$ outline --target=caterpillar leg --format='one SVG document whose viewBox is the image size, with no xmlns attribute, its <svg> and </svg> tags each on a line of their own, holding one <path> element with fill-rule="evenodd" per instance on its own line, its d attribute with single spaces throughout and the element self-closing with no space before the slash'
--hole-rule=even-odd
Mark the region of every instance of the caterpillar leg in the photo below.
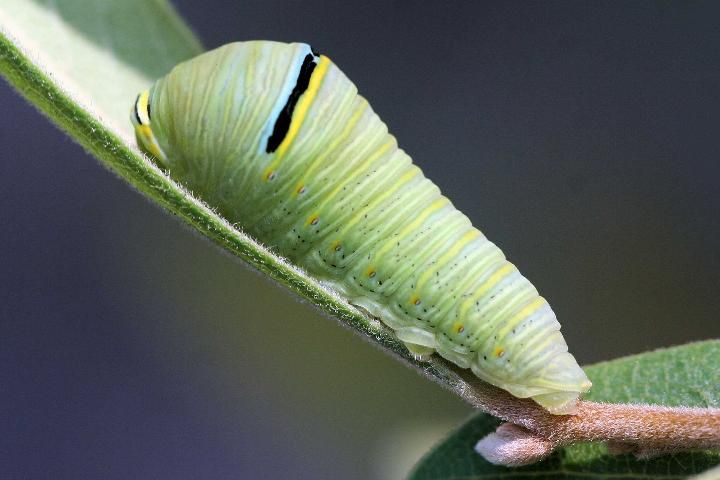
<svg viewBox="0 0 720 480">
<path fill-rule="evenodd" d="M 434 335 L 417 327 L 405 327 L 394 330 L 397 337 L 402 341 L 413 356 L 419 361 L 427 361 L 431 355 L 435 352 L 436 342 Z"/>
<path fill-rule="evenodd" d="M 543 406 L 549 411 L 554 414 L 563 415 L 571 415 L 575 413 L 577 409 L 577 403 L 579 399 L 579 392 L 558 392 L 536 395 L 532 397 L 536 402 Z"/>
<path fill-rule="evenodd" d="M 428 361 L 431 356 L 436 351 L 432 348 L 426 347 L 424 346 L 406 342 L 403 342 L 406 347 L 417 361 Z"/>
<path fill-rule="evenodd" d="M 371 318 L 378 319 L 386 325 L 393 329 L 398 339 L 402 341 L 406 347 L 416 360 L 421 361 L 427 361 L 435 351 L 436 341 L 433 335 L 417 327 L 408 327 L 392 328 L 397 325 L 388 325 L 387 318 L 393 318 L 389 315 L 383 315 L 382 309 L 373 301 L 362 297 L 349 300 L 350 304 L 362 311 Z"/>
</svg>

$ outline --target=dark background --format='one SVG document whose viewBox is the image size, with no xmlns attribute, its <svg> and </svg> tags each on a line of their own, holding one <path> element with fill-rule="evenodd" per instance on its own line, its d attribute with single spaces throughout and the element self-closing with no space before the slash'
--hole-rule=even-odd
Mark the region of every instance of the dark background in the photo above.
<svg viewBox="0 0 720 480">
<path fill-rule="evenodd" d="M 181 1 L 175 4 L 209 48 L 234 40 L 267 39 L 308 42 L 342 67 L 424 171 L 531 279 L 556 310 L 572 352 L 583 364 L 720 335 L 719 183 L 720 36 L 718 3 L 710 2 L 374 2 Z M 394 478 L 472 410 L 455 397 L 423 379 L 226 256 L 123 184 L 2 83 L 0 87 L 0 201 L 0 478 Z"/>
</svg>

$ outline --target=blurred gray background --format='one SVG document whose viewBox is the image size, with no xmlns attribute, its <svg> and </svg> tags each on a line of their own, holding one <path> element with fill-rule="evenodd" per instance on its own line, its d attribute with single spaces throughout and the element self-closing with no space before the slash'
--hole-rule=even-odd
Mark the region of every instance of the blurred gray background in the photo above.
<svg viewBox="0 0 720 480">
<path fill-rule="evenodd" d="M 174 2 L 209 48 L 234 40 L 265 39 L 308 42 L 342 67 L 424 171 L 510 258 L 553 304 L 572 352 L 582 364 L 720 335 L 719 257 L 720 154 L 720 4 L 713 2 L 461 2 L 427 1 L 301 2 L 214 0 Z M 469 407 L 211 246 L 116 178 L 0 82 L 0 140 L 3 147 L 0 186 L 0 478 L 347 478 L 397 478 L 434 442 L 472 413 Z"/>
</svg>

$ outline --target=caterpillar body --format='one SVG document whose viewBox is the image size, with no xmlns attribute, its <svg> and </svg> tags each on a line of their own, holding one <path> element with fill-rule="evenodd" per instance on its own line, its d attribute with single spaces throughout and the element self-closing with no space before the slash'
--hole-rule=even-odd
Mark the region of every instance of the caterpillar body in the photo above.
<svg viewBox="0 0 720 480">
<path fill-rule="evenodd" d="M 416 167 L 350 80 L 326 56 L 316 54 L 307 44 L 254 41 L 229 44 L 180 64 L 138 97 L 131 114 L 139 145 L 179 181 L 244 230 L 314 276 L 335 288 L 353 304 L 359 305 L 388 325 L 411 352 L 422 358 L 435 352 L 488 382 L 522 398 L 530 397 L 554 414 L 572 413 L 578 397 L 590 388 L 591 383 L 568 350 L 554 312 L 529 281 L 505 257 Z"/>
</svg>

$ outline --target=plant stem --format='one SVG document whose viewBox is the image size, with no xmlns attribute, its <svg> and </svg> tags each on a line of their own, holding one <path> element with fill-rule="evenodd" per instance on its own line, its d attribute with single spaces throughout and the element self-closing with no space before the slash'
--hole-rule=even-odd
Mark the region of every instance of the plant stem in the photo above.
<svg viewBox="0 0 720 480">
<path fill-rule="evenodd" d="M 497 431 L 487 436 L 478 443 L 476 450 L 492 463 L 508 466 L 518 466 L 536 462 L 546 457 L 558 447 L 582 441 L 596 441 L 607 442 L 611 453 L 632 453 L 642 458 L 680 451 L 703 449 L 720 449 L 720 409 L 710 408 L 669 407 L 638 404 L 615 404 L 579 401 L 574 415 L 553 415 L 530 399 L 519 399 L 502 390 L 479 381 L 473 381 L 473 390 L 464 396 L 469 402 L 486 412 L 509 422 L 500 426 Z"/>
</svg>

